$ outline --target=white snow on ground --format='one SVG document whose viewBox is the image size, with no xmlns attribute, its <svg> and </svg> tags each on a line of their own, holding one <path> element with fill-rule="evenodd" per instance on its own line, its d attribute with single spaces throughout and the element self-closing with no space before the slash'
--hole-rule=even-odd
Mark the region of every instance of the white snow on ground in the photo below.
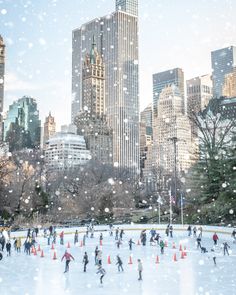
<svg viewBox="0 0 236 295">
<path fill-rule="evenodd" d="M 66 294 L 101 295 L 131 294 L 140 295 L 164 294 L 175 295 L 230 295 L 236 294 L 236 246 L 229 235 L 219 233 L 220 243 L 227 240 L 231 248 L 230 256 L 224 256 L 221 249 L 217 255 L 217 266 L 215 267 L 208 253 L 202 254 L 197 250 L 194 238 L 187 238 L 187 231 L 175 231 L 173 239 L 165 237 L 164 230 L 158 231 L 169 244 L 165 249 L 165 254 L 161 256 L 159 246 L 149 246 L 150 234 L 147 230 L 147 246 L 133 245 L 133 251 L 129 251 L 128 240 L 131 236 L 137 244 L 141 231 L 130 231 L 126 230 L 120 250 L 116 246 L 114 236 L 110 237 L 108 232 L 103 233 L 104 238 L 102 247 L 103 257 L 103 263 L 106 273 L 103 286 L 100 285 L 99 277 L 96 273 L 97 269 L 94 264 L 94 254 L 95 246 L 99 244 L 99 238 L 100 232 L 96 232 L 94 239 L 87 238 L 85 247 L 79 247 L 83 234 L 79 233 L 79 245 L 73 246 L 73 234 L 65 235 L 65 246 L 60 246 L 58 237 L 56 246 L 57 260 L 52 259 L 54 251 L 47 244 L 47 240 L 42 237 L 38 238 L 38 242 L 43 250 L 45 257 L 41 259 L 39 251 L 37 256 L 27 256 L 24 252 L 17 254 L 13 249 L 11 258 L 5 256 L 0 262 L 0 295 L 39 295 L 43 294 L 58 295 Z M 70 252 L 76 259 L 70 263 L 70 273 L 64 274 L 64 262 L 60 261 L 69 240 L 71 247 Z M 213 247 L 212 233 L 203 233 L 202 245 L 209 250 Z M 143 274 L 143 281 L 138 281 L 137 264 L 138 257 L 142 260 L 144 269 Z M 87 273 L 83 272 L 82 258 L 86 250 L 89 256 L 89 263 L 87 267 Z M 119 273 L 115 264 L 118 253 L 123 261 L 124 272 Z M 180 259 L 179 242 L 188 249 L 186 259 Z M 132 257 L 133 264 L 128 264 L 130 254 Z M 106 263 L 109 254 L 111 258 L 111 264 Z M 157 254 L 160 261 L 159 265 L 155 263 Z M 177 249 L 172 249 L 173 241 L 177 245 Z M 173 261 L 173 256 L 176 252 L 177 262 Z M 67 229 L 67 231 L 74 231 L 74 229 Z M 59 235 L 61 229 L 56 231 Z"/>
</svg>

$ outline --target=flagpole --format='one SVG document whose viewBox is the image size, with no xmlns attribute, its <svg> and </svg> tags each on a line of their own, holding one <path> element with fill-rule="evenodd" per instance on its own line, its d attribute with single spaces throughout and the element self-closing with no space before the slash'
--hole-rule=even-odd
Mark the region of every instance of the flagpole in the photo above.
<svg viewBox="0 0 236 295">
<path fill-rule="evenodd" d="M 171 188 L 169 192 L 169 196 L 170 200 L 169 198 L 170 206 L 170 224 L 172 224 L 172 203 L 171 192 Z"/>
<path fill-rule="evenodd" d="M 182 228 L 184 226 L 184 222 L 183 209 L 183 196 L 181 192 L 181 218 Z"/>
</svg>

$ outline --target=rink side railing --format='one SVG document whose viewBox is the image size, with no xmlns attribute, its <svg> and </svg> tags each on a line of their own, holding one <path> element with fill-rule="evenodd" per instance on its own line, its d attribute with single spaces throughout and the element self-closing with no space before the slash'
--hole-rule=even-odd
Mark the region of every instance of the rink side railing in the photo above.
<svg viewBox="0 0 236 295">
<path fill-rule="evenodd" d="M 148 231 L 152 230 L 150 229 L 154 229 L 157 231 L 165 231 L 166 227 L 166 225 L 155 225 L 157 226 L 150 224 L 138 224 L 130 225 L 126 224 L 122 225 L 114 225 L 113 230 L 117 229 L 115 228 L 123 229 L 126 231 L 141 231 L 145 229 Z M 228 227 L 206 226 L 202 226 L 203 231 L 203 235 L 205 233 L 215 233 L 215 232 L 219 234 L 231 235 L 233 230 L 233 227 Z M 63 230 L 65 235 L 70 235 L 74 234 L 76 229 L 77 229 L 79 234 L 87 233 L 86 232 L 86 227 L 79 227 L 64 228 L 60 226 L 61 227 L 56 227 L 57 233 L 59 234 Z M 94 225 L 95 232 L 109 232 L 109 226 L 107 225 L 96 225 L 95 227 Z M 184 226 L 180 225 L 173 225 L 174 232 L 177 231 L 187 232 L 188 225 Z M 23 235 L 22 231 L 21 231 L 11 232 L 11 236 L 23 238 L 26 238 L 27 233 L 25 230 Z M 41 229 L 38 235 L 38 237 L 43 236 L 42 229 Z M 197 230 L 198 229 L 200 225 L 196 225 Z"/>
</svg>

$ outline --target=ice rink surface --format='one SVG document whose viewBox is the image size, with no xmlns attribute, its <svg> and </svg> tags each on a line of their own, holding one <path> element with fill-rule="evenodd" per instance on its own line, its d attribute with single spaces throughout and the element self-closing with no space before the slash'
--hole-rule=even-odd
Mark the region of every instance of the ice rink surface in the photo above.
<svg viewBox="0 0 236 295">
<path fill-rule="evenodd" d="M 219 246 L 226 240 L 230 246 L 230 256 L 223 256 L 223 251 L 219 248 L 217 252 L 217 266 L 215 266 L 209 252 L 203 255 L 196 248 L 195 238 L 188 238 L 186 231 L 174 232 L 174 239 L 166 238 L 164 230 L 159 231 L 160 235 L 167 244 L 164 255 L 160 255 L 160 246 L 150 246 L 149 241 L 150 237 L 149 230 L 147 230 L 147 246 L 137 245 L 141 230 L 129 231 L 125 229 L 125 233 L 121 247 L 117 249 L 114 236 L 110 237 L 108 232 L 103 232 L 103 246 L 98 246 L 102 250 L 103 266 L 106 271 L 103 285 L 101 286 L 94 261 L 94 254 L 95 246 L 99 244 L 100 231 L 95 232 L 95 238 L 86 238 L 86 246 L 80 247 L 83 234 L 79 234 L 79 245 L 73 245 L 73 234 L 65 235 L 65 246 L 59 245 L 59 236 L 57 240 L 56 249 L 57 260 L 53 260 L 54 251 L 47 244 L 47 240 L 42 237 L 38 238 L 38 243 L 44 251 L 45 258 L 40 258 L 40 252 L 35 255 L 27 256 L 22 249 L 22 253 L 16 253 L 13 249 L 11 257 L 6 257 L 6 252 L 0 263 L 0 295 L 60 295 L 64 294 L 79 295 L 113 295 L 124 294 L 147 295 L 204 295 L 236 295 L 236 246 L 229 235 L 219 234 Z M 64 262 L 60 262 L 69 241 L 70 243 L 69 251 L 76 260 L 71 262 L 69 273 L 64 274 Z M 202 245 L 209 251 L 213 246 L 212 233 L 203 233 Z M 138 281 L 137 262 L 138 257 L 143 261 L 143 281 Z M 124 272 L 118 272 L 116 262 L 116 254 L 119 254 L 123 262 Z M 86 273 L 83 272 L 83 255 L 86 250 L 89 257 L 89 262 Z M 179 243 L 187 248 L 187 256 L 182 260 L 180 256 Z M 129 251 L 128 242 L 129 237 L 134 239 L 133 251 Z M 107 264 L 109 254 L 111 259 L 111 264 Z M 172 258 L 176 252 L 177 262 Z M 133 264 L 128 264 L 131 255 Z M 159 259 L 159 264 L 156 263 L 156 255 Z M 176 249 L 173 249 L 173 241 L 176 245 Z M 68 231 L 74 232 L 75 228 Z M 62 231 L 58 228 L 57 233 Z"/>
</svg>

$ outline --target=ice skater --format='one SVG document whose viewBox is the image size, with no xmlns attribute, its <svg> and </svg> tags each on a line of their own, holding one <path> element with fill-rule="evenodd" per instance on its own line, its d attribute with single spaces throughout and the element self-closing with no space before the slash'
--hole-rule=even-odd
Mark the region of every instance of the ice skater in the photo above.
<svg viewBox="0 0 236 295">
<path fill-rule="evenodd" d="M 210 256 L 212 257 L 215 267 L 216 265 L 216 254 L 214 249 L 211 249 Z"/>
<path fill-rule="evenodd" d="M 159 244 L 159 245 L 161 249 L 161 254 L 164 254 L 164 249 L 165 245 L 163 240 L 161 240 Z"/>
<path fill-rule="evenodd" d="M 228 249 L 230 248 L 230 247 L 227 242 L 224 242 L 223 245 L 224 256 L 227 252 L 227 255 L 229 255 Z"/>
<path fill-rule="evenodd" d="M 86 244 L 86 235 L 84 233 L 83 240 L 83 246 L 87 245 Z"/>
<path fill-rule="evenodd" d="M 64 232 L 63 230 L 60 234 L 60 245 L 64 245 Z"/>
<path fill-rule="evenodd" d="M 192 229 L 190 224 L 187 229 L 188 233 L 189 238 L 192 234 Z"/>
<path fill-rule="evenodd" d="M 199 236 L 196 240 L 197 244 L 197 249 L 201 249 L 201 239 Z"/>
<path fill-rule="evenodd" d="M 83 259 L 84 268 L 84 272 L 86 272 L 86 268 L 89 261 L 88 258 L 87 252 L 85 252 Z"/>
<path fill-rule="evenodd" d="M 129 245 L 129 250 L 132 251 L 132 244 L 136 244 L 132 241 L 132 239 L 131 237 L 128 243 Z"/>
<path fill-rule="evenodd" d="M 115 231 L 115 240 L 118 240 L 119 232 L 119 226 Z"/>
<path fill-rule="evenodd" d="M 6 246 L 7 256 L 11 256 L 11 243 L 9 239 L 6 244 Z"/>
<path fill-rule="evenodd" d="M 96 246 L 95 251 L 95 265 L 98 265 L 98 253 L 99 251 L 98 246 Z"/>
<path fill-rule="evenodd" d="M 196 239 L 197 235 L 197 229 L 195 225 L 193 228 L 193 235 Z"/>
<path fill-rule="evenodd" d="M 171 224 L 169 228 L 170 237 L 173 238 L 173 226 Z"/>
<path fill-rule="evenodd" d="M 74 244 L 75 246 L 78 242 L 78 230 L 76 230 L 74 236 Z"/>
<path fill-rule="evenodd" d="M 123 267 L 123 263 L 120 257 L 119 256 L 118 254 L 117 257 L 117 261 L 116 265 L 118 265 L 118 269 L 119 273 L 121 269 L 123 273 L 124 270 Z"/>
<path fill-rule="evenodd" d="M 120 235 L 120 239 L 122 240 L 124 234 L 124 230 L 122 229 L 121 228 Z"/>
<path fill-rule="evenodd" d="M 121 239 L 119 239 L 116 243 L 117 245 L 118 250 L 119 249 L 121 244 L 122 244 Z"/>
<path fill-rule="evenodd" d="M 165 231 L 167 238 L 169 235 L 169 225 L 170 227 L 169 223 L 166 228 L 166 231 Z"/>
<path fill-rule="evenodd" d="M 215 232 L 212 239 L 213 239 L 214 245 L 217 245 L 217 243 L 219 239 L 217 234 L 215 233 L 217 232 Z"/>
<path fill-rule="evenodd" d="M 64 273 L 68 272 L 69 270 L 69 265 L 71 261 L 71 259 L 75 260 L 73 256 L 66 250 L 65 251 L 65 252 L 61 259 L 62 262 L 65 257 L 66 262 L 65 265 L 65 269 Z"/>
<path fill-rule="evenodd" d="M 140 259 L 136 260 L 138 261 L 138 270 L 139 276 L 138 280 L 142 280 L 142 277 L 143 267 L 142 263 Z"/>
<path fill-rule="evenodd" d="M 103 277 L 105 276 L 106 272 L 104 268 L 103 269 L 101 265 L 99 265 L 98 269 L 99 270 L 95 273 L 100 274 L 100 283 L 103 284 Z"/>
</svg>

